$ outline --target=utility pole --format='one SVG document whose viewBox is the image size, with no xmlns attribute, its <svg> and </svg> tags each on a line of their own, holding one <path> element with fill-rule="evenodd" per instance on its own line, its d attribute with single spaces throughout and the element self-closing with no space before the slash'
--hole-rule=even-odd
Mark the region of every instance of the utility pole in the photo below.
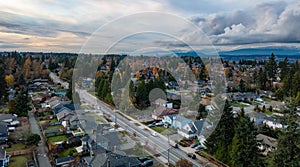
<svg viewBox="0 0 300 167">
<path fill-rule="evenodd" d="M 117 114 L 116 110 L 114 110 L 115 114 L 115 130 L 117 126 Z"/>
<path fill-rule="evenodd" d="M 169 135 L 168 133 L 168 151 L 167 149 L 168 153 L 168 166 L 170 166 L 169 154 L 170 148 Z"/>
</svg>

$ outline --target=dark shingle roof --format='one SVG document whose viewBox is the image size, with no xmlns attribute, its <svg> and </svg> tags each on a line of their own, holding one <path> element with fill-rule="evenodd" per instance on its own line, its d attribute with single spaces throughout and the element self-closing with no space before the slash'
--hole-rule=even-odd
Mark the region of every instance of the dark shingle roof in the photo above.
<svg viewBox="0 0 300 167">
<path fill-rule="evenodd" d="M 3 147 L 0 147 L 0 160 L 7 158 L 5 157 L 6 155 L 6 153 Z"/>
</svg>

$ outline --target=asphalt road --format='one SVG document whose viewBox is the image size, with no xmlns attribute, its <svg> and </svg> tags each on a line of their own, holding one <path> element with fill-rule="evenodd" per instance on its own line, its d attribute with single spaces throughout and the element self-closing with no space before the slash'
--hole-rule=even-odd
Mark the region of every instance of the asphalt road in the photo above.
<svg viewBox="0 0 300 167">
<path fill-rule="evenodd" d="M 34 116 L 34 115 L 33 111 L 29 111 L 28 113 L 30 125 L 31 131 L 33 133 L 40 135 L 41 139 L 41 141 L 36 149 L 37 156 L 38 162 L 40 167 L 51 167 L 51 165 L 48 157 L 47 156 L 47 152 L 48 150 L 45 142 L 40 130 L 37 122 Z"/>
<path fill-rule="evenodd" d="M 195 165 L 193 166 L 201 166 L 201 164 L 196 161 L 189 158 L 185 152 L 179 149 L 171 148 L 166 137 L 159 134 L 155 137 L 151 135 L 151 129 L 145 130 L 138 126 L 134 124 L 134 122 L 127 119 L 116 113 L 95 97 L 87 92 L 86 90 L 77 90 L 80 96 L 80 99 L 82 99 L 91 106 L 93 106 L 97 109 L 99 107 L 101 111 L 105 114 L 110 116 L 111 120 L 115 121 L 115 115 L 117 118 L 117 124 L 121 127 L 127 131 L 132 134 L 135 133 L 137 134 L 137 139 L 142 143 L 148 143 L 148 146 L 155 149 L 157 153 L 158 153 L 166 159 L 168 159 L 168 148 L 169 150 L 169 159 L 172 164 L 175 164 L 180 158 L 184 158 L 187 159 Z"/>
</svg>

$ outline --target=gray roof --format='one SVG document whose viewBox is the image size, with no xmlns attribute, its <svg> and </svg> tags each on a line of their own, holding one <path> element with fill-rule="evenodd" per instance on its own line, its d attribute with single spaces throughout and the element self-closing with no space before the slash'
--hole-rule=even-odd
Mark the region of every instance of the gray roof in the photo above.
<svg viewBox="0 0 300 167">
<path fill-rule="evenodd" d="M 191 120 L 187 118 L 180 114 L 178 114 L 175 116 L 175 120 L 178 122 L 185 123 L 183 122 L 187 123 L 190 123 L 191 121 Z"/>
<path fill-rule="evenodd" d="M 9 119 L 15 119 L 16 117 L 11 114 L 0 114 L 0 121 L 6 120 Z"/>
<path fill-rule="evenodd" d="M 121 145 L 121 142 L 118 137 L 118 132 L 109 132 L 107 133 L 102 135 L 100 134 L 96 136 L 96 143 L 105 148 L 112 148 L 112 147 Z"/>
<path fill-rule="evenodd" d="M 276 148 L 277 146 L 277 139 L 261 134 L 258 134 L 256 137 L 256 139 L 262 143 L 263 144 Z"/>
<path fill-rule="evenodd" d="M 252 112 L 248 114 L 247 115 L 251 118 L 265 119 L 267 117 L 266 114 L 265 114 L 261 112 Z"/>
<path fill-rule="evenodd" d="M 0 160 L 2 160 L 6 158 L 6 152 L 4 148 L 2 147 L 0 147 Z"/>
<path fill-rule="evenodd" d="M 264 119 L 275 123 L 281 123 L 281 119 L 277 119 L 273 117 L 267 117 Z"/>
<path fill-rule="evenodd" d="M 203 125 L 205 121 L 206 120 L 201 119 L 203 120 L 198 120 L 194 121 L 194 125 L 196 129 L 197 135 L 200 135 L 201 131 L 202 131 Z"/>
<path fill-rule="evenodd" d="M 133 157 L 125 156 L 110 152 L 108 153 L 95 154 L 95 156 L 91 157 L 86 157 L 87 164 L 93 167 L 107 167 L 109 162 L 109 166 L 116 167 L 128 167 L 137 166 L 141 164 L 141 163 L 137 158 Z"/>
<path fill-rule="evenodd" d="M 0 123 L 0 134 L 5 134 L 9 133 L 7 132 L 8 130 L 7 125 L 3 124 L 5 123 Z"/>
<path fill-rule="evenodd" d="M 73 115 L 74 114 L 70 111 L 72 110 L 66 109 L 60 112 L 56 115 L 58 120 L 59 121 L 67 116 L 71 114 Z"/>
</svg>

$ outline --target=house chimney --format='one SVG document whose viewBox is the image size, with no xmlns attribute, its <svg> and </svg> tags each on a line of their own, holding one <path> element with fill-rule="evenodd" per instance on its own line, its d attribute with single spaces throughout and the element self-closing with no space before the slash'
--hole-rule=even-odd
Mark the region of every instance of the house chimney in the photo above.
<svg viewBox="0 0 300 167">
<path fill-rule="evenodd" d="M 107 167 L 110 167 L 110 160 L 108 158 L 107 163 Z"/>
</svg>

